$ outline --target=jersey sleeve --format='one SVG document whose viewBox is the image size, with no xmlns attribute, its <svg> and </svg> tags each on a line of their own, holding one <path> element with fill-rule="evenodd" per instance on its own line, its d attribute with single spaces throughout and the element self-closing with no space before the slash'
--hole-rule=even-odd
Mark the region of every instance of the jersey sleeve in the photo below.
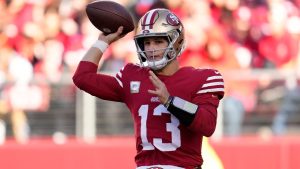
<svg viewBox="0 0 300 169">
<path fill-rule="evenodd" d="M 224 81 L 222 76 L 220 72 L 214 69 L 207 69 L 205 70 L 204 70 L 201 76 L 202 78 L 198 89 L 197 90 L 197 95 L 206 94 L 211 94 L 216 96 L 220 99 L 222 99 L 224 95 Z"/>
<path fill-rule="evenodd" d="M 76 86 L 80 89 L 92 95 L 105 100 L 115 101 L 122 102 L 123 100 L 123 89 L 119 79 L 116 77 L 104 74 L 98 73 L 97 72 L 97 65 L 91 62 L 83 61 L 82 60 L 79 64 L 75 73 L 73 76 L 73 81 Z"/>
<path fill-rule="evenodd" d="M 202 74 L 197 77 L 201 77 L 201 80 L 198 81 L 198 87 L 195 92 L 192 99 L 192 102 L 197 104 L 198 105 L 198 109 L 196 113 L 195 119 L 189 127 L 193 130 L 205 136 L 211 136 L 214 132 L 216 127 L 217 119 L 217 109 L 219 105 L 219 101 L 223 98 L 224 94 L 224 83 L 222 75 L 216 70 L 212 69 L 207 69 L 200 73 Z"/>
</svg>

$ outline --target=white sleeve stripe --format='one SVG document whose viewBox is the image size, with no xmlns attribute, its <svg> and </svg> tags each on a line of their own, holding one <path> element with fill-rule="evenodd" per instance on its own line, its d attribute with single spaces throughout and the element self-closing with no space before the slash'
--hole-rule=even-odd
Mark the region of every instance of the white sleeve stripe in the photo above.
<svg viewBox="0 0 300 169">
<path fill-rule="evenodd" d="M 119 72 L 116 74 L 120 76 L 120 78 L 122 78 L 122 74 L 123 73 Z"/>
<path fill-rule="evenodd" d="M 211 89 L 206 89 L 200 90 L 196 93 L 203 93 L 216 92 L 224 92 L 224 88 L 215 88 Z"/>
<path fill-rule="evenodd" d="M 205 83 L 202 87 L 216 86 L 222 85 L 223 86 L 224 86 L 224 82 L 214 82 L 210 83 Z"/>
<path fill-rule="evenodd" d="M 223 79 L 222 76 L 211 76 L 207 78 L 207 81 L 218 79 Z"/>
<path fill-rule="evenodd" d="M 115 77 L 115 78 L 121 87 L 123 88 L 123 84 L 122 83 L 118 78 L 119 77 Z"/>
</svg>

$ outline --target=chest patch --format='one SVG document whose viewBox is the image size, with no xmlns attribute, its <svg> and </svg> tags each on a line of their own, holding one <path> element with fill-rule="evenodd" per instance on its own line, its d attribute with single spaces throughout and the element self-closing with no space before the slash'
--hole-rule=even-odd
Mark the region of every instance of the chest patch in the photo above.
<svg viewBox="0 0 300 169">
<path fill-rule="evenodd" d="M 140 87 L 140 81 L 131 81 L 130 84 L 130 93 L 139 93 Z"/>
</svg>

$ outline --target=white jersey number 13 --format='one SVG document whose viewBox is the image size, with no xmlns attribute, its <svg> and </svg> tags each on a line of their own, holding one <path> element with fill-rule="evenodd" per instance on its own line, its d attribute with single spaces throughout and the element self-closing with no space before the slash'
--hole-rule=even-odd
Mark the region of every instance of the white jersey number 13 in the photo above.
<svg viewBox="0 0 300 169">
<path fill-rule="evenodd" d="M 171 114 L 171 121 L 170 123 L 166 123 L 166 131 L 171 132 L 171 143 L 163 143 L 161 138 L 153 138 L 153 144 L 148 141 L 147 136 L 147 122 L 149 105 L 142 105 L 139 110 L 139 116 L 141 116 L 141 124 L 140 133 L 142 141 L 143 150 L 154 150 L 154 146 L 155 147 L 161 151 L 174 151 L 179 147 L 181 146 L 180 133 L 180 131 L 178 127 L 179 125 L 179 121 L 176 117 Z M 170 114 L 168 110 L 162 105 L 161 104 L 155 108 L 153 114 L 155 116 L 161 116 L 163 113 Z"/>
</svg>

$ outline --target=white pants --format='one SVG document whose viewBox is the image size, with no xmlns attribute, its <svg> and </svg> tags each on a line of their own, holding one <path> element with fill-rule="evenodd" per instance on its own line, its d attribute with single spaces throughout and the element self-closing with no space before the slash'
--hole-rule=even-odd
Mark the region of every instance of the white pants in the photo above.
<svg viewBox="0 0 300 169">
<path fill-rule="evenodd" d="M 152 167 L 154 168 L 152 169 L 155 169 L 155 167 L 159 167 L 165 169 L 185 169 L 180 167 L 169 165 L 153 165 L 151 166 L 142 166 L 135 168 L 138 169 L 148 169 Z"/>
</svg>

